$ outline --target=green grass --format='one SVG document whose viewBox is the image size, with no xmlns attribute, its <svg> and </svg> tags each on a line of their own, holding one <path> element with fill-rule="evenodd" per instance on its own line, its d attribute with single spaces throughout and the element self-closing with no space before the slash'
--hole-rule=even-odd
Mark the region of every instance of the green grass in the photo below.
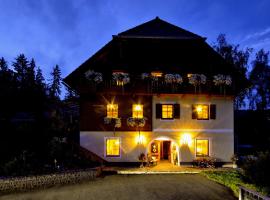
<svg viewBox="0 0 270 200">
<path fill-rule="evenodd" d="M 235 196 L 238 197 L 239 193 L 239 185 L 240 185 L 255 191 L 260 192 L 262 193 L 260 188 L 255 186 L 254 184 L 251 184 L 244 181 L 244 177 L 241 173 L 240 171 L 231 169 L 229 170 L 218 170 L 204 171 L 200 173 L 209 179 L 219 183 L 229 188 L 233 191 Z"/>
</svg>

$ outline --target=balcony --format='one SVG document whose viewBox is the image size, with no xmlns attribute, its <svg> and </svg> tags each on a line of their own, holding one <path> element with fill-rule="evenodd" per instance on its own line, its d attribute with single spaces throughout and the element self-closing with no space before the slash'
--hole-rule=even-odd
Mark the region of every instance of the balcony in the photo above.
<svg viewBox="0 0 270 200">
<path fill-rule="evenodd" d="M 188 80 L 184 80 L 181 84 L 172 83 L 168 83 L 163 80 L 158 80 L 154 81 L 150 80 L 131 79 L 129 83 L 125 84 L 117 84 L 112 80 L 103 80 L 103 82 L 98 84 L 94 84 L 88 81 L 87 81 L 81 85 L 80 90 L 81 93 L 99 93 L 122 94 L 140 94 L 144 95 L 163 94 L 205 94 L 212 95 L 210 94 L 219 95 L 233 95 L 233 85 L 227 86 L 229 85 L 215 85 L 212 80 L 207 80 L 205 84 L 191 85 Z"/>
</svg>

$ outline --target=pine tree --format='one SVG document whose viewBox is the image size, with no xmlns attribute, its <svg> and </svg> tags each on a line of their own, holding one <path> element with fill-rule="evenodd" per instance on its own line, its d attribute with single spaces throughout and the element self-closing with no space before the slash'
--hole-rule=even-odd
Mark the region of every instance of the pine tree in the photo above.
<svg viewBox="0 0 270 200">
<path fill-rule="evenodd" d="M 6 60 L 2 57 L 0 60 L 0 71 L 4 72 L 8 71 L 8 66 Z"/>
<path fill-rule="evenodd" d="M 53 71 L 51 73 L 52 78 L 51 80 L 50 91 L 51 97 L 59 99 L 61 94 L 61 71 L 58 65 L 56 65 L 53 69 Z"/>
<path fill-rule="evenodd" d="M 74 90 L 73 90 L 68 86 L 66 86 L 66 91 L 65 98 L 66 100 L 71 99 L 77 96 L 76 95 L 76 94 Z"/>
<path fill-rule="evenodd" d="M 24 85 L 25 83 L 25 82 L 27 75 L 29 61 L 27 59 L 24 54 L 20 54 L 15 60 L 15 62 L 13 62 L 12 67 L 13 65 L 15 72 L 16 70 L 16 78 L 18 82 L 20 82 L 21 85 Z"/>
<path fill-rule="evenodd" d="M 35 77 L 36 81 L 36 83 L 39 87 L 40 86 L 44 87 L 45 85 L 45 80 L 42 73 L 42 71 L 38 66 L 36 73 L 36 79 Z"/>
<path fill-rule="evenodd" d="M 28 68 L 27 66 L 26 76 L 27 74 L 26 80 L 27 78 L 28 84 L 29 84 L 33 86 L 34 83 L 35 85 L 35 71 L 36 65 L 34 60 L 32 57 L 32 60 L 30 62 Z"/>
</svg>

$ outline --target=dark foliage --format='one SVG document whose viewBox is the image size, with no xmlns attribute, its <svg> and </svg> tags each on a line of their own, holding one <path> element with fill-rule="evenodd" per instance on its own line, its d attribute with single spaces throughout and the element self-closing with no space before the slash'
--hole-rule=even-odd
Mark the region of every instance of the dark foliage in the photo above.
<svg viewBox="0 0 270 200">
<path fill-rule="evenodd" d="M 1 101 L 0 108 L 0 175 L 25 175 L 33 173 L 41 173 L 68 168 L 76 168 L 82 166 L 91 166 L 91 164 L 86 162 L 73 150 L 73 146 L 69 142 L 70 140 L 77 141 L 78 136 L 78 114 L 77 97 L 69 95 L 67 99 L 61 100 L 60 96 L 61 92 L 61 72 L 59 66 L 54 67 L 51 74 L 52 76 L 50 84 L 46 83 L 40 68 L 36 66 L 34 59 L 29 61 L 22 53 L 15 60 L 12 64 L 14 70 L 11 70 L 4 58 L 0 58 L 0 97 Z"/>
<path fill-rule="evenodd" d="M 252 82 L 252 86 L 250 89 L 249 98 L 250 96 L 250 103 L 249 107 L 252 109 L 256 108 L 258 110 L 265 110 L 270 107 L 270 75 L 269 56 L 269 52 L 266 52 L 262 49 L 256 53 L 256 58 L 253 62 L 252 69 L 250 73 L 250 81 Z"/>
<path fill-rule="evenodd" d="M 270 166 L 270 153 L 268 152 L 263 153 L 262 151 L 255 156 L 246 156 L 243 162 L 242 168 L 243 168 L 245 176 L 252 182 L 259 186 L 260 186 L 266 189 L 268 194 L 269 192 L 270 194 L 270 170 L 269 172 Z"/>
<path fill-rule="evenodd" d="M 246 105 L 244 100 L 246 96 L 248 90 L 247 90 L 250 85 L 250 81 L 249 83 L 247 76 L 248 66 L 249 57 L 252 52 L 252 48 L 247 48 L 243 50 L 241 50 L 239 45 L 235 45 L 227 43 L 226 37 L 224 34 L 220 34 L 217 39 L 216 45 L 215 43 L 213 47 L 221 56 L 222 56 L 229 65 L 233 65 L 236 70 L 237 70 L 238 74 L 234 76 L 233 82 L 234 80 L 234 86 L 237 92 L 237 95 L 235 99 L 235 107 L 237 110 Z"/>
<path fill-rule="evenodd" d="M 237 110 L 234 115 L 235 121 L 235 141 L 236 145 L 235 152 L 241 155 L 248 155 L 258 151 L 270 151 L 270 134 L 269 136 L 270 128 L 270 111 L 264 110 Z"/>
</svg>

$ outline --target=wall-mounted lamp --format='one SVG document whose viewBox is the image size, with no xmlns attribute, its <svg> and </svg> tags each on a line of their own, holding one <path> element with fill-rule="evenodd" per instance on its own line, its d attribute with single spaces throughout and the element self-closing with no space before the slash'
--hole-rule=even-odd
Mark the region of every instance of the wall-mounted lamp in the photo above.
<svg viewBox="0 0 270 200">
<path fill-rule="evenodd" d="M 140 134 L 141 135 L 136 136 L 136 143 L 139 144 L 144 144 L 145 140 L 145 137 L 144 136 Z"/>
<path fill-rule="evenodd" d="M 181 144 L 182 145 L 186 145 L 190 146 L 192 143 L 192 139 L 190 134 L 186 133 L 182 135 L 181 138 L 181 142 L 180 140 Z"/>
</svg>

